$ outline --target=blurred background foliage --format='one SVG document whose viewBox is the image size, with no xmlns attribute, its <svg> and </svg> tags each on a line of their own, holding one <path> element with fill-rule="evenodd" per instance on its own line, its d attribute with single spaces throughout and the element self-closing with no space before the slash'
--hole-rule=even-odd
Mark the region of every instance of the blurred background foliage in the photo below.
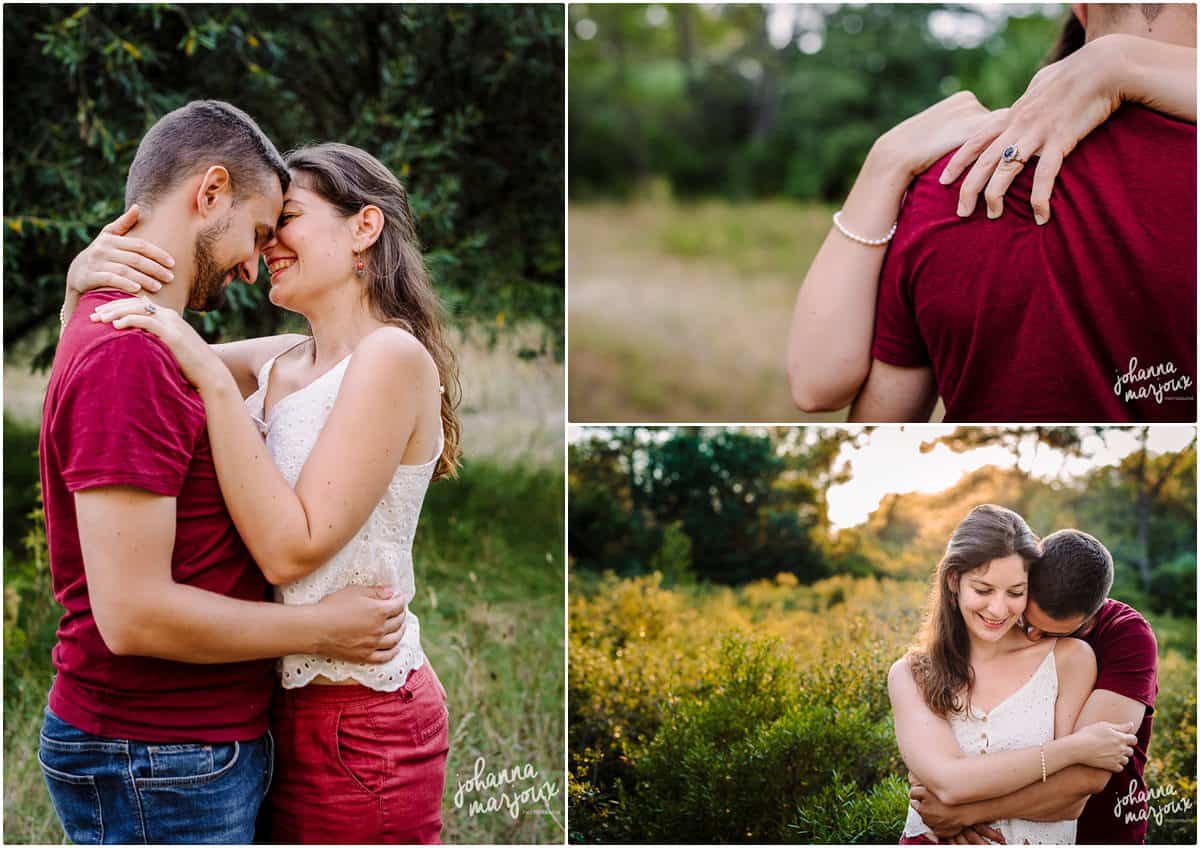
<svg viewBox="0 0 1200 848">
<path fill-rule="evenodd" d="M 846 194 L 871 144 L 882 132 L 957 90 L 971 89 L 988 108 L 1006 107 L 1021 94 L 1053 42 L 1065 11 L 1065 5 L 1000 4 L 610 5 L 580 3 L 569 6 L 570 165 L 572 198 L 631 195 L 649 178 L 661 178 L 675 196 L 772 197 L 832 201 Z"/>
<path fill-rule="evenodd" d="M 1099 537 L 1114 555 L 1114 595 L 1140 608 L 1175 615 L 1195 617 L 1196 453 L 1194 440 L 1185 450 L 1158 453 L 1147 446 L 1152 428 L 1064 427 L 1009 428 L 957 427 L 922 444 L 923 452 L 943 446 L 958 454 L 996 446 L 1020 460 L 1029 450 L 1056 451 L 1064 458 L 1088 459 L 1107 433 L 1136 432 L 1139 446 L 1114 465 L 1093 463 L 1085 473 L 1050 477 L 1032 474 L 1024 461 L 1007 468 L 989 465 L 967 472 L 944 492 L 890 492 L 860 525 L 836 528 L 830 522 L 828 500 L 832 487 L 854 483 L 854 464 L 843 454 L 869 445 L 873 428 L 600 428 L 569 444 L 569 555 L 576 571 L 609 572 L 636 577 L 658 571 L 687 580 L 737 585 L 786 573 L 805 584 L 840 575 L 927 581 L 956 525 L 974 504 L 992 502 L 1014 508 L 1042 535 L 1063 527 L 1079 527 Z"/>
<path fill-rule="evenodd" d="M 41 366 L 51 357 L 65 273 L 71 259 L 123 206 L 125 176 L 141 136 L 161 115 L 195 98 L 227 99 L 249 112 L 282 151 L 311 142 L 337 140 L 362 147 L 382 160 L 406 184 L 433 276 L 457 323 L 495 332 L 529 320 L 545 328 L 538 342 L 521 347 L 523 356 L 560 355 L 563 320 L 563 10 L 561 5 L 439 6 L 405 5 L 322 5 L 312 6 L 147 4 L 91 6 L 13 5 L 5 7 L 4 324 L 6 355 L 26 341 Z M 262 335 L 279 329 L 285 317 L 265 300 L 263 285 L 233 287 L 226 310 L 194 318 L 207 337 Z"/>
<path fill-rule="evenodd" d="M 836 528 L 830 522 L 830 494 L 874 473 L 862 451 L 887 430 L 809 427 L 788 429 L 588 428 L 568 446 L 570 588 L 568 689 L 570 840 L 583 843 L 732 842 L 895 843 L 903 827 L 909 790 L 895 741 L 886 686 L 887 670 L 917 635 L 932 575 L 952 530 L 973 505 L 989 501 L 1015 508 L 1041 534 L 1078 526 L 1100 538 L 1114 554 L 1116 579 L 1111 596 L 1134 605 L 1151 621 L 1159 645 L 1159 692 L 1146 779 L 1161 795 L 1152 808 L 1188 800 L 1150 822 L 1149 843 L 1196 843 L 1196 439 L 1174 450 L 1153 450 L 1149 428 L 1124 429 L 1126 452 L 1113 464 L 1094 460 L 1100 448 L 1117 442 L 1115 428 L 948 428 L 920 443 L 921 463 L 947 463 L 946 454 L 988 450 L 1020 459 L 1007 468 L 992 463 L 967 471 L 941 492 L 888 492 L 862 523 Z M 1030 472 L 1038 456 L 1059 461 L 1060 474 Z M 1082 473 L 1060 471 L 1078 460 Z"/>
</svg>

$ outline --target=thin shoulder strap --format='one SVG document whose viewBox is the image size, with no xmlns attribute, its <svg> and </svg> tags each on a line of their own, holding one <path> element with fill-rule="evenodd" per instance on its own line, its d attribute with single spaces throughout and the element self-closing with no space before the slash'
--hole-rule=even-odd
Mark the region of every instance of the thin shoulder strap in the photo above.
<svg viewBox="0 0 1200 848">
<path fill-rule="evenodd" d="M 257 376 L 260 388 L 264 386 L 264 378 L 268 376 L 273 368 L 274 363 L 278 358 L 291 352 L 307 342 L 311 341 L 311 337 L 305 337 L 295 344 L 266 360 L 260 368 Z"/>
</svg>

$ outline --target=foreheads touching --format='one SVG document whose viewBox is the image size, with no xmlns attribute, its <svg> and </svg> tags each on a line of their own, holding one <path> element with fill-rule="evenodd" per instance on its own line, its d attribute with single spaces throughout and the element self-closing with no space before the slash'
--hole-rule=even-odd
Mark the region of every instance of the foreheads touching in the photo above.
<svg viewBox="0 0 1200 848">
<path fill-rule="evenodd" d="M 250 116 L 236 107 L 222 101 L 202 100 L 192 102 L 167 114 L 154 124 L 141 140 L 126 181 L 126 207 L 135 203 L 150 208 L 186 177 L 204 174 L 216 166 L 223 170 L 237 204 L 249 196 L 269 190 L 271 182 L 277 182 L 280 195 L 286 190 L 290 177 L 282 156 Z"/>
</svg>

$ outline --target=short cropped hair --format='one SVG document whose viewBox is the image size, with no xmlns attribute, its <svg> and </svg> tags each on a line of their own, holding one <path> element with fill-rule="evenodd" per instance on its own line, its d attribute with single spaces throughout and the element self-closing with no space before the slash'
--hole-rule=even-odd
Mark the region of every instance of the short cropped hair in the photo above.
<svg viewBox="0 0 1200 848">
<path fill-rule="evenodd" d="M 191 102 L 159 119 L 142 138 L 129 171 L 126 184 L 126 208 L 135 203 L 151 206 L 183 179 L 215 164 L 222 165 L 228 170 L 235 200 L 239 202 L 251 193 L 264 190 L 271 175 L 277 176 L 284 192 L 288 189 L 290 176 L 281 154 L 248 114 L 229 103 L 213 100 L 200 100 Z"/>
<path fill-rule="evenodd" d="M 1029 581 L 1030 598 L 1047 614 L 1055 618 L 1068 618 L 1080 614 L 1090 617 L 1104 604 L 1113 581 L 1113 559 L 1106 547 L 1092 536 L 1079 530 L 1068 529 L 1054 532 L 1042 540 L 1043 556 L 1030 568 Z"/>
</svg>

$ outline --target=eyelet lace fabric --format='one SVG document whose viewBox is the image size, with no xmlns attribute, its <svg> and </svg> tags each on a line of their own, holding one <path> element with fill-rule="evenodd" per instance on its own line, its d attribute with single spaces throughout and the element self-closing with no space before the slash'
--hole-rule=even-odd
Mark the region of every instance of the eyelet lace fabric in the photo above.
<svg viewBox="0 0 1200 848">
<path fill-rule="evenodd" d="M 289 605 L 313 603 L 349 585 L 389 585 L 397 587 L 408 605 L 415 596 L 412 544 L 425 494 L 444 444 L 442 434 L 433 458 L 422 465 L 399 465 L 380 502 L 353 538 L 324 565 L 294 583 L 275 587 L 275 600 Z M 274 359 L 265 363 L 258 376 L 258 389 L 246 399 L 245 405 L 265 436 L 266 447 L 289 485 L 294 487 L 334 405 L 350 356 L 311 383 L 279 400 L 265 421 L 263 415 L 265 395 Z M 283 688 L 301 688 L 320 674 L 334 681 L 352 680 L 377 691 L 397 691 L 409 674 L 424 663 L 418 617 L 408 610 L 398 653 L 390 662 L 380 665 L 353 663 L 315 655 L 287 655 L 278 664 Z"/>
<path fill-rule="evenodd" d="M 972 706 L 969 712 L 952 714 L 949 721 L 961 750 L 972 757 L 1031 747 L 1035 748 L 1054 739 L 1054 712 L 1059 687 L 1053 646 L 1029 680 L 987 713 Z M 1051 822 L 1038 822 L 1021 819 L 1004 819 L 991 824 L 1004 835 L 1007 844 L 1075 844 L 1077 824 L 1075 820 Z M 917 836 L 931 832 L 914 809 L 909 807 L 904 836 Z"/>
</svg>

